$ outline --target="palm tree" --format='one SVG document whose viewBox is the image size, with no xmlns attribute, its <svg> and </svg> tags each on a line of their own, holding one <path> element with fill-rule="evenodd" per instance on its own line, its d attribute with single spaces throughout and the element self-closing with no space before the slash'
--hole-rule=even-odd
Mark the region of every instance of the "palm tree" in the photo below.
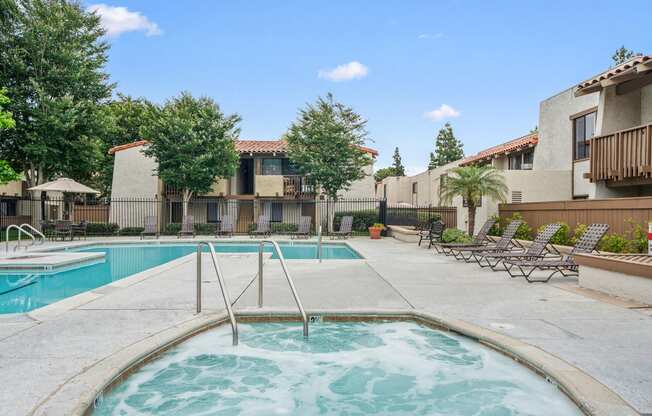
<svg viewBox="0 0 652 416">
<path fill-rule="evenodd" d="M 441 194 L 441 199 L 446 203 L 450 203 L 455 196 L 460 196 L 467 202 L 468 212 L 468 231 L 469 235 L 473 235 L 475 224 L 476 207 L 480 204 L 482 196 L 487 196 L 495 200 L 503 202 L 505 200 L 508 189 L 505 183 L 503 175 L 498 172 L 495 168 L 489 165 L 482 166 L 473 166 L 457 167 L 451 170 L 450 173 L 442 185 Z"/>
</svg>

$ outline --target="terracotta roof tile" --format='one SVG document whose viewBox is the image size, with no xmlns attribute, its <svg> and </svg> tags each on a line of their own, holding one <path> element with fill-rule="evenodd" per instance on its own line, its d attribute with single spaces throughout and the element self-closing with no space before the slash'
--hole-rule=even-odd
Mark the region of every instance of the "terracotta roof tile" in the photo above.
<svg viewBox="0 0 652 416">
<path fill-rule="evenodd" d="M 283 140 L 236 140 L 236 150 L 240 153 L 250 153 L 254 154 L 269 153 L 284 153 L 287 149 L 287 143 Z M 113 154 L 116 152 L 143 145 L 149 142 L 146 140 L 141 140 L 136 142 L 120 145 L 109 149 L 109 154 Z M 364 146 L 359 146 L 359 148 L 375 157 L 378 155 L 378 151 Z"/>
<path fill-rule="evenodd" d="M 594 86 L 604 80 L 606 80 L 618 75 L 623 75 L 628 72 L 636 71 L 640 71 L 640 68 L 643 68 L 643 72 L 647 72 L 652 64 L 652 55 L 641 55 L 632 58 L 625 62 L 586 80 L 577 85 L 577 93 L 581 93 L 585 89 Z"/>
<path fill-rule="evenodd" d="M 493 157 L 494 156 L 523 149 L 537 145 L 538 141 L 538 133 L 532 133 L 525 136 L 491 147 L 471 156 L 469 156 L 460 162 L 460 166 L 470 165 L 480 160 Z"/>
</svg>

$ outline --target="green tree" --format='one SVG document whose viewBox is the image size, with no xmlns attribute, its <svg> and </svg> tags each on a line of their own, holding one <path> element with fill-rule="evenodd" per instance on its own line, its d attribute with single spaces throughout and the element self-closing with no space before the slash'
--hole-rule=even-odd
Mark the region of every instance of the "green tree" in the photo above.
<svg viewBox="0 0 652 416">
<path fill-rule="evenodd" d="M 285 136 L 288 146 L 289 157 L 304 175 L 313 183 L 321 188 L 330 199 L 337 199 L 337 193 L 350 187 L 351 183 L 366 176 L 363 169 L 371 163 L 370 156 L 360 148 L 364 143 L 368 135 L 365 127 L 366 121 L 351 108 L 335 101 L 329 93 L 325 98 L 319 97 L 314 104 L 308 104 L 306 108 L 300 110 L 298 118 L 290 127 Z"/>
<path fill-rule="evenodd" d="M 435 152 L 430 154 L 430 158 L 429 169 L 433 169 L 447 164 L 460 159 L 464 157 L 462 142 L 455 137 L 452 127 L 450 123 L 446 123 L 443 128 L 439 130 L 438 134 L 435 141 Z"/>
<path fill-rule="evenodd" d="M 107 59 L 108 44 L 100 39 L 104 33 L 98 16 L 85 11 L 81 3 L 58 0 L 16 0 L 10 12 L 2 14 L 0 20 L 0 85 L 5 85 L 12 100 L 8 107 L 16 122 L 15 129 L 0 131 L 0 155 L 13 165 L 22 169 L 29 186 L 37 185 L 56 175 L 63 175 L 86 181 L 95 174 L 97 162 L 101 157 L 101 142 L 98 137 L 102 129 L 103 117 L 99 114 L 102 103 L 110 97 L 112 88 L 103 69 Z"/>
<path fill-rule="evenodd" d="M 103 106 L 103 113 L 105 124 L 104 131 L 101 136 L 101 158 L 98 164 L 96 179 L 94 185 L 105 194 L 109 194 L 111 188 L 114 163 L 114 157 L 108 154 L 108 150 L 112 147 L 144 139 L 140 130 L 148 123 L 148 118 L 153 112 L 153 104 L 144 98 L 133 98 L 127 95 L 118 94 L 116 99 Z"/>
<path fill-rule="evenodd" d="M 402 162 L 398 147 L 396 147 L 393 156 L 393 164 L 392 166 L 394 170 L 395 174 L 395 176 L 405 176 L 405 169 L 402 163 Z"/>
<path fill-rule="evenodd" d="M 9 129 L 14 128 L 15 124 L 11 113 L 3 110 L 3 106 L 9 103 L 9 98 L 5 95 L 6 91 L 5 89 L 0 89 L 0 130 Z M 0 185 L 20 179 L 20 177 L 9 164 L 7 161 L 0 159 Z"/>
<path fill-rule="evenodd" d="M 623 45 L 615 51 L 616 52 L 612 55 L 612 59 L 615 66 L 619 65 L 627 61 L 635 56 L 642 55 L 639 53 L 635 52 L 632 50 L 628 49 Z"/>
<path fill-rule="evenodd" d="M 398 176 L 396 173 L 395 168 L 392 166 L 388 167 L 387 167 L 379 169 L 374 173 L 374 178 L 376 182 L 381 182 L 384 178 L 394 176 Z"/>
<path fill-rule="evenodd" d="M 445 203 L 450 203 L 454 197 L 461 196 L 467 205 L 468 211 L 468 232 L 471 236 L 474 232 L 476 208 L 481 202 L 482 197 L 486 196 L 490 198 L 501 202 L 505 200 L 508 190 L 503 175 L 493 167 L 489 165 L 481 166 L 469 166 L 453 168 L 442 185 L 441 193 L 441 197 Z"/>
<path fill-rule="evenodd" d="M 234 175 L 239 157 L 235 147 L 235 141 L 239 134 L 238 124 L 241 120 L 238 115 L 225 115 L 211 98 L 195 98 L 185 92 L 168 101 L 164 106 L 154 108 L 147 124 L 142 130 L 145 136 L 152 143 L 143 150 L 146 155 L 154 157 L 158 164 L 156 172 L 165 184 L 175 187 L 181 191 L 183 200 L 183 216 L 188 214 L 188 203 L 194 194 L 208 193 L 217 178 L 228 178 Z"/>
</svg>

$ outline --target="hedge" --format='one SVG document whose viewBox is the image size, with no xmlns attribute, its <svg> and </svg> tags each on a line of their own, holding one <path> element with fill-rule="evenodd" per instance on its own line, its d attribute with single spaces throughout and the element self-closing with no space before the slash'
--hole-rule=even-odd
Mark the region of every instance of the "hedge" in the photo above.
<svg viewBox="0 0 652 416">
<path fill-rule="evenodd" d="M 342 217 L 347 216 L 353 216 L 352 231 L 360 233 L 368 233 L 368 228 L 379 221 L 378 211 L 374 209 L 372 210 L 351 211 L 345 212 L 337 212 L 334 216 L 333 225 L 335 230 L 339 229 Z"/>
<path fill-rule="evenodd" d="M 95 223 L 91 222 L 87 224 L 86 232 L 90 235 L 116 235 L 119 229 L 119 225 L 115 223 Z"/>
</svg>

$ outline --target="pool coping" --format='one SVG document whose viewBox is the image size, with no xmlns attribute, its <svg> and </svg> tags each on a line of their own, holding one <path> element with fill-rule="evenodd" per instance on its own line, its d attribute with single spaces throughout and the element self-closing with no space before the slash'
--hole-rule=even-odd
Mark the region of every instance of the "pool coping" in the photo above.
<svg viewBox="0 0 652 416">
<path fill-rule="evenodd" d="M 327 319 L 352 320 L 397 319 L 413 320 L 431 327 L 459 334 L 504 354 L 532 370 L 556 386 L 577 405 L 584 414 L 594 416 L 619 415 L 640 415 L 617 394 L 585 372 L 565 361 L 530 344 L 458 319 L 448 319 L 428 312 L 406 309 L 351 310 L 308 310 L 310 316 L 321 316 Z M 194 335 L 228 322 L 226 313 L 202 313 L 180 324 L 170 327 L 131 345 L 93 364 L 65 382 L 52 394 L 36 406 L 29 414 L 41 416 L 55 414 L 82 416 L 90 415 L 96 398 L 116 384 L 133 371 L 165 351 Z M 297 311 L 273 308 L 247 308 L 235 311 L 241 322 L 267 320 L 297 320 Z"/>
<path fill-rule="evenodd" d="M 101 286 L 70 296 L 36 309 L 25 312 L 21 312 L 0 314 L 0 321 L 10 321 L 21 316 L 30 318 L 39 321 L 50 319 L 102 297 L 113 288 L 120 288 L 127 287 L 179 266 L 192 260 L 196 256 L 195 252 L 164 263 Z M 121 245 L 130 244 L 139 245 L 156 243 L 153 245 L 168 244 L 182 244 L 208 242 L 222 242 L 233 244 L 248 242 L 259 243 L 261 239 L 250 239 L 230 240 L 214 239 L 140 240 L 98 240 L 86 241 L 39 249 L 26 252 L 30 254 L 47 253 L 94 246 Z M 344 245 L 361 258 L 354 259 L 328 259 L 328 263 L 342 261 L 348 262 L 355 261 L 366 261 L 366 259 L 360 252 L 344 241 L 329 242 L 328 244 Z M 258 255 L 255 253 L 246 253 L 215 253 L 219 256 L 231 256 Z M 311 242 L 304 240 L 300 241 L 292 240 L 274 240 L 279 243 L 307 244 Z M 299 262 L 317 262 L 319 259 L 294 259 L 286 261 Z"/>
</svg>

